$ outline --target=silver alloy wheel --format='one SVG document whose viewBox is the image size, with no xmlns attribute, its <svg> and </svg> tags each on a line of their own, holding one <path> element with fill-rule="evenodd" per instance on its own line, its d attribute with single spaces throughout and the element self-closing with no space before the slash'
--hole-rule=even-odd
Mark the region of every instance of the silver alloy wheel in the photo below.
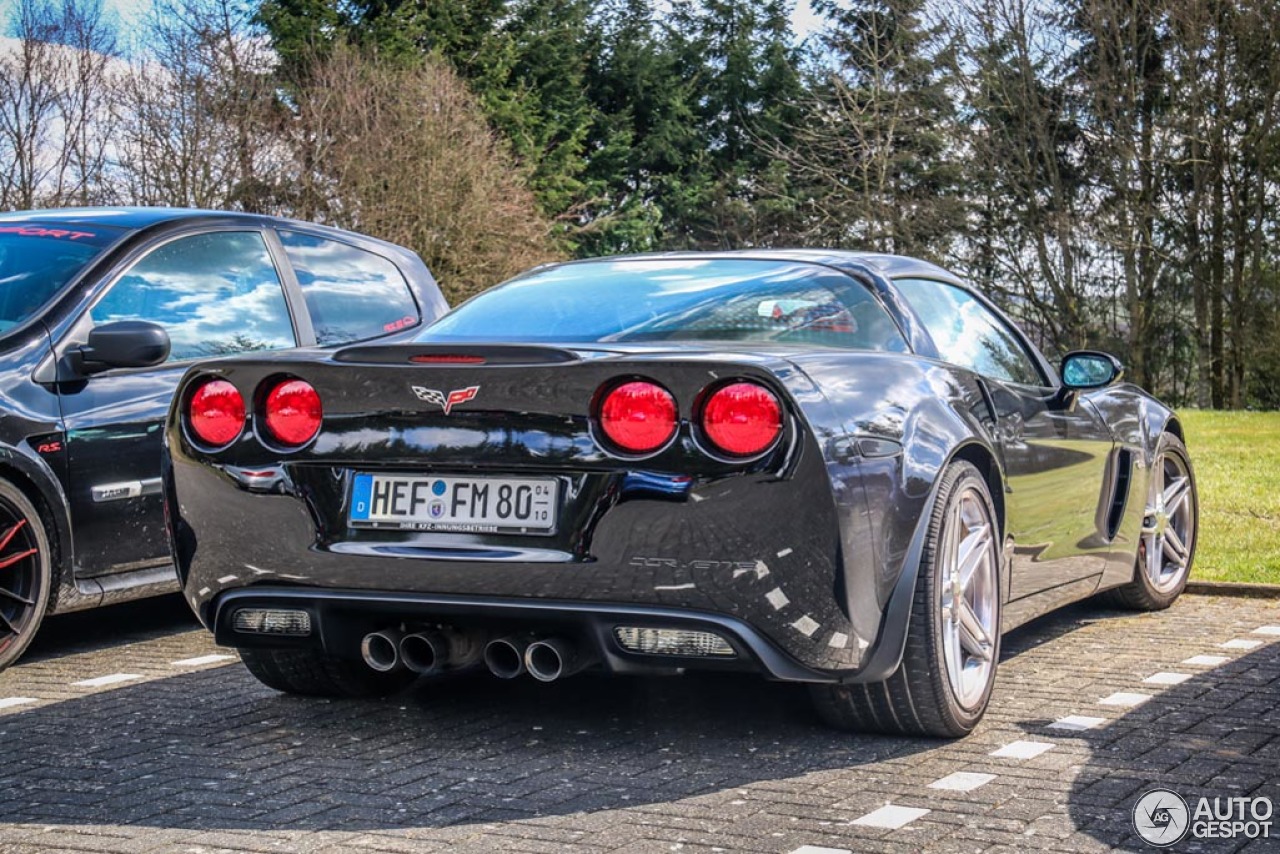
<svg viewBox="0 0 1280 854">
<path fill-rule="evenodd" d="M 1181 583 L 1190 565 L 1191 547 L 1195 533 L 1195 510 L 1190 473 L 1184 460 L 1178 454 L 1162 453 L 1152 466 L 1148 496 L 1141 533 L 1139 557 L 1148 580 L 1158 593 L 1168 593 Z"/>
<path fill-rule="evenodd" d="M 998 570 L 994 545 L 994 527 L 986 503 L 977 489 L 969 487 L 959 496 L 945 521 L 939 553 L 943 564 L 941 582 L 942 635 L 946 667 L 952 689 L 959 704 L 968 711 L 978 707 L 986 690 L 993 669 L 998 628 Z"/>
</svg>

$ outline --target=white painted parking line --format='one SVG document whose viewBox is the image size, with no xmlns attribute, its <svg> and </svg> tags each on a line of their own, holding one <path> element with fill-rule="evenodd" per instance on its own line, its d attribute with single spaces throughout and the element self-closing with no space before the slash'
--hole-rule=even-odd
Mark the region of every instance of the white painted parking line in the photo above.
<svg viewBox="0 0 1280 854">
<path fill-rule="evenodd" d="M 1028 759 L 1037 757 L 1053 749 L 1055 745 L 1051 743 L 1018 740 L 1010 743 L 993 751 L 988 755 L 999 758 Z"/>
<path fill-rule="evenodd" d="M 10 697 L 0 699 L 0 709 L 10 708 L 37 702 L 37 698 L 21 697 Z"/>
<path fill-rule="evenodd" d="M 1058 729 L 1070 731 L 1083 731 L 1097 728 L 1106 722 L 1105 718 L 1075 715 L 1071 715 L 1061 718 L 1047 726 L 1051 729 Z"/>
<path fill-rule="evenodd" d="M 974 790 L 996 779 L 996 775 L 983 773 L 969 772 L 955 772 L 929 784 L 929 788 L 952 791 L 966 792 Z"/>
<path fill-rule="evenodd" d="M 1253 630 L 1253 634 L 1267 635 L 1272 636 L 1280 636 L 1280 626 L 1274 625 L 1266 625 Z"/>
<path fill-rule="evenodd" d="M 889 829 L 899 829 L 929 813 L 929 809 L 907 807 L 889 804 L 873 811 L 853 821 L 852 825 Z"/>
<path fill-rule="evenodd" d="M 1187 665 L 1215 667 L 1229 662 L 1231 659 L 1226 656 L 1202 655 L 1197 655 L 1183 661 L 1182 664 Z"/>
<path fill-rule="evenodd" d="M 1144 679 L 1143 682 L 1148 684 L 1163 685 L 1178 685 L 1192 678 L 1191 674 L 1178 673 L 1174 672 L 1158 672 Z"/>
<path fill-rule="evenodd" d="M 852 854 L 851 849 L 841 849 L 819 846 L 805 845 L 791 851 L 791 854 Z"/>
<path fill-rule="evenodd" d="M 1141 705 L 1151 699 L 1151 695 L 1141 693 L 1123 692 L 1118 692 L 1098 700 L 1099 704 L 1124 707 L 1133 707 Z"/>
<path fill-rule="evenodd" d="M 131 681 L 143 678 L 140 674 L 117 673 L 70 683 L 74 686 L 85 687 L 97 687 Z"/>
<path fill-rule="evenodd" d="M 1258 640 L 1240 639 L 1235 639 L 1221 644 L 1222 648 L 1230 649 L 1247 650 L 1255 649 L 1264 643 Z"/>
<path fill-rule="evenodd" d="M 180 667 L 195 667 L 218 662 L 223 661 L 233 660 L 236 656 L 224 654 L 210 654 L 208 655 L 179 660 L 171 662 L 171 666 Z"/>
</svg>

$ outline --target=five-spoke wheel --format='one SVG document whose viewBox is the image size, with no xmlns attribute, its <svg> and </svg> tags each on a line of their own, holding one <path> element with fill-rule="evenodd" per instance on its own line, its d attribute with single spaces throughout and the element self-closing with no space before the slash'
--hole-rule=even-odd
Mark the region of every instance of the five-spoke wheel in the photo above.
<svg viewBox="0 0 1280 854">
<path fill-rule="evenodd" d="M 979 704 L 991 680 L 998 630 L 998 568 L 993 548 L 994 528 L 987 503 L 975 486 L 969 486 L 956 498 L 945 527 L 943 580 L 940 585 L 943 622 L 942 636 L 947 674 L 956 697 L 962 707 L 973 709 Z"/>
<path fill-rule="evenodd" d="M 1149 468 L 1147 493 L 1138 545 L 1134 578 L 1127 584 L 1108 592 L 1111 601 L 1124 607 L 1142 610 L 1156 610 L 1167 608 L 1185 588 L 1194 557 L 1198 522 L 1198 500 L 1192 467 L 1184 444 L 1170 432 L 1161 436 Z"/>
<path fill-rule="evenodd" d="M 1141 535 L 1140 562 L 1153 587 L 1160 592 L 1167 592 L 1177 587 L 1185 576 L 1192 556 L 1190 545 L 1194 540 L 1196 520 L 1192 480 L 1188 464 L 1180 454 L 1166 448 L 1153 463 Z"/>
<path fill-rule="evenodd" d="M 1000 526 L 985 476 L 971 463 L 956 460 L 943 473 L 928 523 L 902 661 L 896 672 L 881 683 L 812 686 L 812 693 L 818 713 L 829 723 L 844 729 L 950 737 L 966 735 L 980 722 L 991 697 L 999 658 L 1001 617 Z"/>
</svg>

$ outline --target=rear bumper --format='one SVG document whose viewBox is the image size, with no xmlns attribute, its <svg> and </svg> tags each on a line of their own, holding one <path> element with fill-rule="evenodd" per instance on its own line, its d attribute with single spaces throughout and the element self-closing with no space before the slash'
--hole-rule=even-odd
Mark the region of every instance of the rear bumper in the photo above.
<svg viewBox="0 0 1280 854">
<path fill-rule="evenodd" d="M 260 586 L 228 591 L 213 602 L 211 625 L 218 644 L 237 647 L 315 647 L 337 657 L 359 658 L 360 639 L 367 633 L 405 622 L 413 624 L 442 623 L 484 632 L 491 637 L 518 634 L 565 636 L 594 651 L 603 671 L 619 674 L 670 673 L 687 669 L 752 671 L 777 681 L 838 682 L 841 674 L 804 667 L 744 621 L 729 616 L 659 607 L 486 597 L 385 593 L 350 590 L 319 590 L 300 588 Z M 725 639 L 734 648 L 735 656 L 688 656 L 645 654 L 627 650 L 616 639 L 613 629 L 623 627 L 678 629 L 711 632 Z M 308 612 L 312 631 L 307 637 L 266 636 L 237 631 L 232 624 L 235 613 L 243 608 L 281 608 Z"/>
<path fill-rule="evenodd" d="M 580 608 L 581 612 L 698 615 L 712 623 L 722 620 L 760 662 L 768 647 L 809 673 L 844 678 L 861 676 L 881 636 L 883 610 L 863 596 L 850 601 L 846 591 L 862 587 L 861 564 L 848 582 L 848 551 L 842 556 L 832 502 L 807 495 L 829 489 L 817 455 L 803 455 L 794 481 L 752 475 L 695 484 L 684 501 L 626 494 L 622 475 L 612 477 L 603 492 L 611 497 L 584 514 L 579 542 L 590 543 L 586 555 L 531 554 L 533 543 L 503 547 L 473 537 L 420 535 L 354 540 L 341 524 L 316 511 L 325 482 L 314 474 L 292 480 L 289 490 L 265 494 L 246 490 L 220 468 L 175 457 L 170 471 L 169 508 L 177 565 L 187 601 L 209 628 L 217 627 L 216 612 L 231 595 L 256 595 L 265 589 L 298 591 L 327 604 L 343 600 L 386 611 L 390 601 L 429 617 L 440 603 L 466 601 L 482 612 L 491 603 L 526 603 L 548 615 Z M 786 679 L 791 671 L 780 665 L 754 668 Z"/>
</svg>

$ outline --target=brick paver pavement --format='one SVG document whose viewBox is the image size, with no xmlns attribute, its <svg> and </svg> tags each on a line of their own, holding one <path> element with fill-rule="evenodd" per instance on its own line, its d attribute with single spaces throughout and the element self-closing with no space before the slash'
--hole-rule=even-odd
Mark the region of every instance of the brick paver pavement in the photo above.
<svg viewBox="0 0 1280 854">
<path fill-rule="evenodd" d="M 1135 798 L 1158 784 L 1187 796 L 1280 794 L 1280 602 L 1186 597 L 1167 613 L 1133 615 L 1085 603 L 1009 635 L 992 710 L 973 736 L 956 742 L 846 735 L 823 729 L 808 709 L 804 689 L 737 676 L 609 680 L 580 676 L 550 685 L 472 677 L 434 683 L 382 702 L 331 702 L 284 697 L 259 685 L 190 621 L 175 598 L 51 620 L 30 657 L 0 677 L 0 851 L 180 852 L 545 851 L 1088 851 L 1141 847 L 1129 820 Z M 1176 850 L 1280 850 L 1280 841 L 1181 844 Z"/>
</svg>

